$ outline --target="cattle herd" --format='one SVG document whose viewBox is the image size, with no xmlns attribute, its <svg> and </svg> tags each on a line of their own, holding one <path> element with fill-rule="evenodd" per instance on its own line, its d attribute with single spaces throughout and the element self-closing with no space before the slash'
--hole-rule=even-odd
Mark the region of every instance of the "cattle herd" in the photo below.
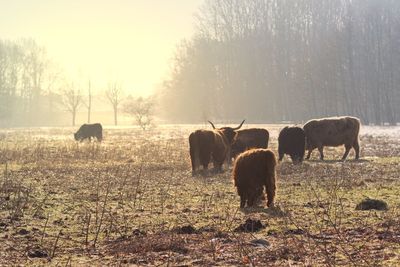
<svg viewBox="0 0 400 267">
<path fill-rule="evenodd" d="M 273 206 L 276 192 L 276 161 L 275 154 L 268 148 L 269 136 L 268 130 L 260 128 L 253 128 L 240 130 L 245 120 L 236 128 L 228 127 L 216 128 L 213 123 L 209 121 L 213 129 L 209 130 L 203 129 L 192 132 L 189 136 L 190 156 L 193 176 L 199 173 L 204 174 L 208 172 L 208 166 L 212 161 L 214 172 L 223 172 L 222 166 L 225 162 L 228 166 L 235 158 L 232 174 L 234 184 L 240 197 L 240 208 L 257 205 L 264 197 L 264 188 L 267 195 L 267 207 Z M 323 147 L 345 145 L 345 152 L 341 160 L 346 159 L 352 147 L 355 151 L 355 159 L 359 159 L 359 140 L 360 120 L 354 117 L 344 116 L 310 120 L 301 127 L 296 126 L 286 127 L 280 131 L 278 139 L 278 147 L 279 161 L 283 160 L 284 154 L 289 155 L 295 165 L 304 160 L 305 150 L 309 150 L 306 159 L 310 158 L 312 151 L 317 148 L 320 154 L 320 160 L 324 159 Z M 100 142 L 102 138 L 102 127 L 100 123 L 94 124 L 83 124 L 75 135 L 75 140 L 80 141 L 94 137 Z"/>
</svg>

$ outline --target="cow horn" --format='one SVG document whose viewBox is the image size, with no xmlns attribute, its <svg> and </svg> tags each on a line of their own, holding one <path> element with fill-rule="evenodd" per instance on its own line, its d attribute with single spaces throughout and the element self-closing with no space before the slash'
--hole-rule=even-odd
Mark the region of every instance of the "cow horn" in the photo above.
<svg viewBox="0 0 400 267">
<path fill-rule="evenodd" d="M 214 125 L 211 121 L 208 121 L 211 125 L 213 128 L 214 129 L 216 129 Z"/>
<path fill-rule="evenodd" d="M 239 130 L 242 126 L 245 121 L 244 119 L 239 126 L 235 128 L 232 129 L 234 130 Z"/>
</svg>

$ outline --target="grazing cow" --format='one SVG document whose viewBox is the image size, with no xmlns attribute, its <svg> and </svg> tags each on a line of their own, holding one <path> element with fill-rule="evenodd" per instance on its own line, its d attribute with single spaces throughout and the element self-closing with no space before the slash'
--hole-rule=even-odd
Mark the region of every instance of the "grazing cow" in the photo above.
<svg viewBox="0 0 400 267">
<path fill-rule="evenodd" d="M 244 208 L 246 205 L 250 207 L 256 205 L 258 200 L 262 199 L 265 186 L 267 197 L 267 207 L 273 207 L 276 189 L 276 174 L 275 170 L 276 164 L 276 159 L 274 154 L 270 149 L 257 149 L 251 149 L 240 154 L 235 161 L 232 175 L 238 194 L 240 197 L 240 207 Z"/>
<path fill-rule="evenodd" d="M 198 168 L 202 165 L 204 170 L 207 170 L 209 162 L 213 160 L 214 169 L 217 171 L 222 171 L 222 166 L 230 152 L 230 148 L 234 139 L 236 135 L 236 130 L 240 129 L 244 122 L 244 120 L 237 128 L 225 127 L 216 129 L 214 126 L 214 130 L 197 130 L 191 133 L 189 137 L 190 152 L 192 168 L 192 174 L 194 175 Z"/>
<path fill-rule="evenodd" d="M 269 139 L 269 133 L 266 129 L 258 128 L 251 128 L 249 129 L 245 129 L 237 131 L 236 137 L 232 146 L 231 158 L 236 158 L 236 156 L 245 151 L 252 148 L 267 148 Z"/>
<path fill-rule="evenodd" d="M 300 127 L 289 127 L 287 126 L 280 131 L 278 139 L 278 143 L 279 161 L 283 160 L 284 154 L 288 154 L 291 158 L 294 163 L 301 163 L 303 160 L 305 152 L 305 135 L 304 130 Z"/>
<path fill-rule="evenodd" d="M 97 141 L 102 141 L 102 125 L 99 123 L 95 123 L 93 124 L 83 124 L 79 129 L 74 135 L 74 137 L 76 141 L 82 141 L 85 139 L 89 139 L 90 142 L 92 137 L 96 137 Z"/>
<path fill-rule="evenodd" d="M 312 151 L 316 148 L 318 148 L 320 155 L 320 159 L 324 160 L 323 147 L 326 146 L 336 146 L 345 145 L 345 152 L 342 158 L 342 161 L 346 159 L 351 148 L 354 148 L 356 154 L 354 159 L 359 159 L 359 141 L 360 119 L 353 117 L 332 117 L 330 118 L 316 119 L 308 121 L 303 127 L 306 137 L 306 148 L 308 152 L 306 159 L 309 159 Z"/>
</svg>

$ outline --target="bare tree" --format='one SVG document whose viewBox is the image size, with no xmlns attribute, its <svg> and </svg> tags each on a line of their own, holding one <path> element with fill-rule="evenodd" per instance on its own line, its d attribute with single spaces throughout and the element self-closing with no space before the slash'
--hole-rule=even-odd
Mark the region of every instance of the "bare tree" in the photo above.
<svg viewBox="0 0 400 267">
<path fill-rule="evenodd" d="M 17 41 L 0 40 L 0 112 L 6 115 L 6 120 L 26 124 L 33 124 L 42 123 L 47 112 L 44 108 L 44 98 L 48 92 L 45 92 L 46 84 L 51 84 L 53 80 L 51 72 L 51 66 L 44 47 L 40 46 L 32 39 L 22 39 Z"/>
<path fill-rule="evenodd" d="M 85 100 L 84 105 L 86 106 L 88 114 L 87 115 L 87 122 L 90 123 L 91 121 L 91 113 L 92 101 L 91 86 L 91 82 L 89 79 L 88 84 L 88 90 L 87 103 Z"/>
<path fill-rule="evenodd" d="M 75 126 L 75 121 L 77 112 L 79 108 L 83 102 L 82 100 L 82 96 L 79 91 L 75 88 L 73 84 L 70 84 L 67 89 L 62 90 L 63 104 L 69 113 L 70 112 L 72 116 L 72 126 Z"/>
<path fill-rule="evenodd" d="M 145 130 L 150 126 L 152 125 L 154 113 L 153 114 L 155 104 L 153 98 L 151 97 L 143 98 L 145 97 L 139 97 L 135 98 L 131 97 L 128 97 L 123 106 L 123 111 L 127 114 L 133 117 L 138 125 L 144 130 Z"/>
<path fill-rule="evenodd" d="M 363 122 L 379 124 L 386 123 L 395 124 L 400 122 L 400 91 L 397 86 L 400 82 L 400 21 L 396 15 L 400 12 L 400 1 L 392 0 L 342 0 L 338 1 L 326 0 L 299 0 L 293 1 L 271 0 L 205 0 L 196 17 L 196 35 L 177 48 L 170 78 L 165 82 L 161 102 L 167 118 L 171 120 L 185 122 L 201 121 L 201 115 L 204 110 L 225 120 L 249 116 L 254 121 L 266 122 L 293 121 L 300 122 L 316 117 L 343 115 L 352 115 L 360 117 Z"/>
<path fill-rule="evenodd" d="M 108 84 L 108 88 L 105 93 L 105 94 L 107 98 L 111 104 L 113 108 L 114 114 L 114 123 L 116 126 L 118 122 L 117 118 L 118 114 L 118 108 L 121 102 L 123 94 L 122 86 L 117 82 L 115 81 L 116 82 L 111 82 Z"/>
<path fill-rule="evenodd" d="M 20 59 L 22 56 L 22 50 L 17 44 L 4 41 L 0 39 L 0 125 L 4 124 L 5 125 L 11 120 L 14 114 L 13 110 L 16 101 L 17 95 L 19 76 L 22 64 Z"/>
<path fill-rule="evenodd" d="M 26 101 L 25 102 L 26 106 L 24 108 L 28 114 L 27 118 L 33 117 L 31 116 L 36 116 L 42 112 L 41 98 L 43 91 L 43 84 L 45 80 L 46 71 L 48 70 L 49 61 L 47 57 L 47 53 L 45 47 L 39 45 L 32 39 L 22 39 L 19 44 L 22 49 L 23 53 L 22 58 L 22 62 L 23 66 L 21 74 L 22 86 L 22 94 Z"/>
</svg>

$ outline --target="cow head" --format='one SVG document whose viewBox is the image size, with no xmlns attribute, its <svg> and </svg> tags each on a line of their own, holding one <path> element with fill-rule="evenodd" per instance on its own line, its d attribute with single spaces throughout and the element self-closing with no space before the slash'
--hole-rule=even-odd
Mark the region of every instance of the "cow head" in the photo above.
<svg viewBox="0 0 400 267">
<path fill-rule="evenodd" d="M 74 134 L 74 139 L 77 141 L 81 141 L 82 138 L 80 129 L 75 133 Z"/>
<path fill-rule="evenodd" d="M 74 133 L 74 138 L 77 142 L 79 140 L 78 135 L 77 133 Z"/>
<path fill-rule="evenodd" d="M 230 127 L 226 127 L 216 128 L 212 122 L 211 121 L 207 121 L 210 123 L 214 130 L 216 130 L 220 132 L 225 136 L 229 143 L 230 144 L 232 144 L 236 136 L 236 130 L 239 130 L 242 126 L 245 121 L 244 119 L 239 126 L 234 128 Z"/>
</svg>

